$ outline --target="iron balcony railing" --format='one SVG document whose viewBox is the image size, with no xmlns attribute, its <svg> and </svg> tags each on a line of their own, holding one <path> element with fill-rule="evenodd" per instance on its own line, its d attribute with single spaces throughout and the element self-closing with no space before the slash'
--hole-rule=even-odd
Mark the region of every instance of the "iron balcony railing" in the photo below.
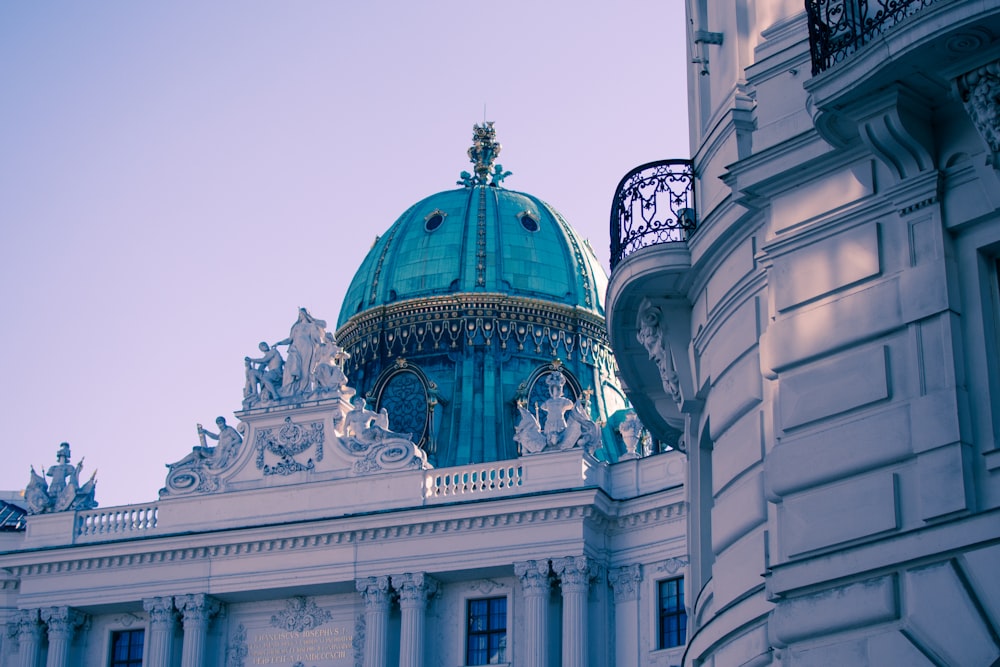
<svg viewBox="0 0 1000 667">
<path fill-rule="evenodd" d="M 696 228 L 696 214 L 692 164 L 690 160 L 675 159 L 651 162 L 635 168 L 622 178 L 616 190 L 612 204 L 610 226 L 611 248 L 610 264 L 612 271 L 622 259 L 639 249 L 658 244 L 686 241 Z"/>
<path fill-rule="evenodd" d="M 937 0 L 806 0 L 812 65 L 812 72 L 814 76 L 845 60 L 849 56 L 905 19 L 933 3 Z"/>
</svg>

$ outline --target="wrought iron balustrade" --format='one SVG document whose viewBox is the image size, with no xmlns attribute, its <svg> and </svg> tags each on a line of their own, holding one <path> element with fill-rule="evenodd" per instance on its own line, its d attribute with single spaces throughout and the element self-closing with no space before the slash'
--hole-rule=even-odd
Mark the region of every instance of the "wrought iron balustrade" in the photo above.
<svg viewBox="0 0 1000 667">
<path fill-rule="evenodd" d="M 935 0 L 806 0 L 812 65 L 812 75 L 816 75 L 843 61 L 850 55 L 908 17 L 937 1 Z"/>
<path fill-rule="evenodd" d="M 650 162 L 635 168 L 623 177 L 616 190 L 612 204 L 610 225 L 611 243 L 611 270 L 626 256 L 642 248 L 659 244 L 686 241 L 696 228 L 696 216 L 692 161 L 679 159 Z"/>
</svg>

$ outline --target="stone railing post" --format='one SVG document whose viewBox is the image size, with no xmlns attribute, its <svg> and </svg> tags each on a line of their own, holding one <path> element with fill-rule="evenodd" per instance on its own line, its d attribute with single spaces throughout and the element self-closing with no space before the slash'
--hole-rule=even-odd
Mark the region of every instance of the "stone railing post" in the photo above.
<svg viewBox="0 0 1000 667">
<path fill-rule="evenodd" d="M 521 583 L 524 599 L 524 649 L 522 654 L 526 667 L 546 667 L 548 642 L 547 611 L 549 597 L 551 588 L 549 574 L 549 560 L 532 560 L 514 564 L 514 570 Z"/>
<path fill-rule="evenodd" d="M 145 657 L 144 664 L 148 667 L 171 667 L 171 648 L 177 613 L 173 604 L 173 597 L 144 598 L 143 606 L 149 617 L 149 635 L 145 641 Z"/>
<path fill-rule="evenodd" d="M 15 625 L 18 642 L 18 657 L 15 666 L 20 667 L 40 667 L 40 651 L 42 643 L 42 635 L 43 627 L 41 623 L 39 609 L 22 609 L 17 612 L 13 619 Z"/>
<path fill-rule="evenodd" d="M 589 590 L 591 568 L 585 556 L 559 558 L 552 561 L 553 569 L 560 579 L 563 603 L 562 634 L 562 667 L 588 667 L 588 661 L 587 602 Z"/>
<path fill-rule="evenodd" d="M 212 619 L 221 611 L 221 603 L 203 593 L 178 596 L 174 598 L 174 605 L 182 615 L 183 633 L 181 667 L 204 667 L 208 629 Z"/>
<path fill-rule="evenodd" d="M 424 643 L 426 610 L 428 600 L 437 590 L 437 581 L 423 573 L 407 573 L 400 575 L 393 575 L 391 579 L 393 588 L 398 591 L 401 614 L 400 652 L 399 667 L 423 667 L 425 647 Z"/>
<path fill-rule="evenodd" d="M 80 612 L 64 606 L 47 608 L 40 611 L 41 620 L 48 626 L 48 654 L 46 667 L 68 667 L 71 641 L 76 631 L 86 622 L 86 616 Z"/>
<path fill-rule="evenodd" d="M 639 597 L 639 588 L 642 577 L 641 567 L 638 563 L 611 569 L 608 573 L 608 579 L 613 588 L 615 605 L 615 652 L 617 664 L 628 664 L 637 660 L 639 655 L 639 634 L 640 630 L 638 601 Z"/>
<path fill-rule="evenodd" d="M 388 576 L 362 578 L 356 581 L 356 588 L 363 598 L 365 606 L 365 639 L 363 667 L 384 667 L 387 657 L 388 619 L 391 600 Z"/>
</svg>

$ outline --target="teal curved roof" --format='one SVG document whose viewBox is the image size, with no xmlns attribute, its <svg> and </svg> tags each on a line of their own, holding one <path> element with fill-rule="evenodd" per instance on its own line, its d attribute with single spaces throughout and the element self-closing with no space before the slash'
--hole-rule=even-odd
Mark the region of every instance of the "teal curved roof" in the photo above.
<svg viewBox="0 0 1000 667">
<path fill-rule="evenodd" d="M 549 204 L 531 195 L 485 184 L 479 184 L 434 194 L 414 204 L 375 242 L 353 280 L 345 296 L 337 327 L 341 327 L 357 313 L 408 299 L 462 293 L 488 292 L 538 299 L 581 308 L 604 317 L 603 300 L 608 278 L 591 248 Z"/>
</svg>

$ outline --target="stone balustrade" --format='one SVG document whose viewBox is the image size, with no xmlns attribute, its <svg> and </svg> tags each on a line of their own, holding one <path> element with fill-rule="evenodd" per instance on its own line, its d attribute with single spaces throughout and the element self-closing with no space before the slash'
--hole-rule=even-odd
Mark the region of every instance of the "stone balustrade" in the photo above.
<svg viewBox="0 0 1000 667">
<path fill-rule="evenodd" d="M 105 538 L 109 536 L 124 537 L 157 528 L 158 514 L 158 506 L 155 502 L 151 504 L 124 506 L 78 512 L 75 533 L 78 538 L 97 537 Z"/>
</svg>

